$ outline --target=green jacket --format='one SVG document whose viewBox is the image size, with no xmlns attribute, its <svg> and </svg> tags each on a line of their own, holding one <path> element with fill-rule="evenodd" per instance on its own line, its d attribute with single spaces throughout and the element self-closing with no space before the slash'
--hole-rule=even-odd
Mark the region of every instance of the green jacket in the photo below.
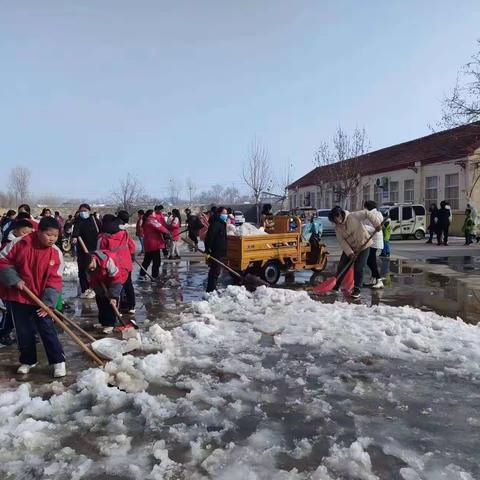
<svg viewBox="0 0 480 480">
<path fill-rule="evenodd" d="M 385 224 L 382 227 L 382 231 L 384 240 L 389 241 L 391 236 L 392 230 L 391 224 L 390 222 Z"/>
<path fill-rule="evenodd" d="M 474 232 L 475 227 L 475 223 L 471 217 L 469 216 L 467 216 L 462 227 L 462 232 L 466 234 L 473 234 Z"/>
</svg>

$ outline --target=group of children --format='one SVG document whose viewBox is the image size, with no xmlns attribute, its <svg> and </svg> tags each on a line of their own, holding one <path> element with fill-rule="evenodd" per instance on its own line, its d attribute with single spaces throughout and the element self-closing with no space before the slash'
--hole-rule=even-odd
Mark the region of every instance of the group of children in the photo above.
<svg viewBox="0 0 480 480">
<path fill-rule="evenodd" d="M 26 374 L 37 364 L 36 333 L 40 336 L 49 362 L 53 367 L 54 377 L 66 376 L 65 356 L 52 319 L 25 292 L 26 286 L 50 308 L 56 308 L 62 291 L 63 254 L 56 244 L 62 228 L 57 219 L 50 215 L 44 215 L 39 222 L 32 217 L 29 205 L 21 205 L 17 213 L 9 210 L 2 220 L 2 248 L 0 254 L 0 296 L 5 306 L 1 329 L 3 343 L 8 343 L 5 338 L 15 329 L 20 356 L 19 374 Z M 82 298 L 95 298 L 98 309 L 98 318 L 105 334 L 111 333 L 116 322 L 116 306 L 132 314 L 135 313 L 135 295 L 131 277 L 136 246 L 127 229 L 129 217 L 128 212 L 122 210 L 115 215 L 104 215 L 101 223 L 92 215 L 89 204 L 82 204 L 72 232 L 72 240 L 77 246 L 77 257 Z M 170 222 L 174 240 L 180 236 L 180 220 Z M 177 243 L 176 250 L 172 248 L 172 255 L 179 255 Z M 151 240 L 147 232 L 147 246 Z"/>
</svg>

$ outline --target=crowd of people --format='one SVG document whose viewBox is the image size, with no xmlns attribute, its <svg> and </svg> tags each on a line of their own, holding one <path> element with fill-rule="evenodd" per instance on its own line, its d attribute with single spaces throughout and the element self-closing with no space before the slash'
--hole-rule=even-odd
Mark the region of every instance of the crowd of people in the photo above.
<svg viewBox="0 0 480 480">
<path fill-rule="evenodd" d="M 30 291 L 52 309 L 62 309 L 63 239 L 68 239 L 71 254 L 78 263 L 79 295 L 81 299 L 95 299 L 98 310 L 98 320 L 104 334 L 111 334 L 116 323 L 118 310 L 126 314 L 135 314 L 136 299 L 132 279 L 133 263 L 140 265 L 139 280 L 158 279 L 162 259 L 179 260 L 182 234 L 187 233 L 187 241 L 191 249 L 204 253 L 209 267 L 206 291 L 215 291 L 227 254 L 227 224 L 235 224 L 233 210 L 222 206 L 212 207 L 209 212 L 194 214 L 189 208 L 185 210 L 186 230 L 182 233 L 182 217 L 178 208 L 166 213 L 162 205 L 137 212 L 135 232 L 143 259 L 141 264 L 136 260 L 137 248 L 127 229 L 130 219 L 129 213 L 123 209 L 114 214 L 97 215 L 87 203 L 82 203 L 75 214 L 63 219 L 59 212 L 44 208 L 38 219 L 33 218 L 29 204 L 20 205 L 17 211 L 10 210 L 5 213 L 0 222 L 2 241 L 0 257 L 0 296 L 6 308 L 0 329 L 0 342 L 6 344 L 13 342 L 12 333 L 15 329 L 20 356 L 19 374 L 26 374 L 37 364 L 36 333 L 40 337 L 56 378 L 66 375 L 65 356 L 52 320 L 28 293 Z M 331 209 L 329 219 L 335 226 L 336 235 L 342 251 L 337 270 L 335 290 L 340 289 L 349 268 L 353 267 L 353 288 L 350 293 L 353 298 L 360 298 L 365 267 L 370 270 L 372 281 L 367 285 L 373 289 L 384 288 L 376 257 L 390 257 L 391 219 L 383 217 L 374 201 L 366 201 L 361 211 L 349 212 L 338 206 Z M 435 204 L 430 207 L 429 244 L 436 232 L 438 245 L 447 245 L 452 211 L 444 200 L 438 209 Z M 477 230 L 477 210 L 468 203 L 463 228 L 466 246 L 480 239 Z M 267 232 L 274 227 L 271 205 L 264 205 L 259 225 Z M 313 218 L 308 226 L 311 236 L 320 238 L 322 225 Z M 204 252 L 198 247 L 199 239 L 204 242 Z"/>
</svg>

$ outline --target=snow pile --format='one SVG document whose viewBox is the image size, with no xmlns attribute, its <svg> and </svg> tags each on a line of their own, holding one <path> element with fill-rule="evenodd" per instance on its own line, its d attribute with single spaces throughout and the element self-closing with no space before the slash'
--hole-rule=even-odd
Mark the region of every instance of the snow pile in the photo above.
<svg viewBox="0 0 480 480">
<path fill-rule="evenodd" d="M 207 301 L 194 303 L 191 312 L 182 314 L 180 326 L 168 332 L 156 324 L 142 335 L 142 357 L 129 355 L 115 358 L 102 370 L 93 368 L 80 374 L 76 384 L 63 390 L 57 388 L 48 400 L 35 395 L 27 384 L 0 396 L 0 473 L 2 478 L 89 479 L 118 477 L 126 479 L 333 480 L 361 479 L 438 480 L 472 480 L 480 475 L 478 406 L 480 399 L 480 328 L 410 308 L 352 306 L 347 304 L 326 305 L 312 301 L 305 293 L 261 288 L 252 294 L 239 287 L 229 287 L 223 294 L 212 294 Z"/>
<path fill-rule="evenodd" d="M 267 234 L 262 227 L 258 228 L 251 224 L 246 222 L 239 226 L 230 225 L 232 224 L 227 225 L 227 235 L 232 236 L 244 237 L 245 236 L 267 235 Z"/>
</svg>

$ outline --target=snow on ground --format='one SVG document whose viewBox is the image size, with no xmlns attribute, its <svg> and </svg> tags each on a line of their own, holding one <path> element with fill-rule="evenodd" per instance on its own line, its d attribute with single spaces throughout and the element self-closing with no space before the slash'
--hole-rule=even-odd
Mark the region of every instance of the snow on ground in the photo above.
<svg viewBox="0 0 480 480">
<path fill-rule="evenodd" d="M 54 381 L 49 398 L 36 396 L 28 384 L 0 396 L 0 471 L 3 478 L 85 479 L 112 478 L 128 479 L 329 480 L 359 479 L 364 480 L 472 480 L 480 476 L 478 406 L 480 402 L 480 328 L 411 308 L 373 307 L 313 302 L 306 293 L 262 288 L 252 294 L 240 287 L 229 287 L 224 293 L 211 295 L 208 301 L 197 302 L 182 317 L 182 325 L 169 332 L 154 324 L 143 336 L 143 351 L 140 356 L 125 355 L 109 363 L 104 370 L 93 368 L 83 372 L 73 386 L 63 389 Z"/>
<path fill-rule="evenodd" d="M 75 281 L 78 277 L 78 265 L 76 261 L 65 261 L 64 267 L 63 278 L 65 280 L 71 280 L 75 279 Z"/>
</svg>

